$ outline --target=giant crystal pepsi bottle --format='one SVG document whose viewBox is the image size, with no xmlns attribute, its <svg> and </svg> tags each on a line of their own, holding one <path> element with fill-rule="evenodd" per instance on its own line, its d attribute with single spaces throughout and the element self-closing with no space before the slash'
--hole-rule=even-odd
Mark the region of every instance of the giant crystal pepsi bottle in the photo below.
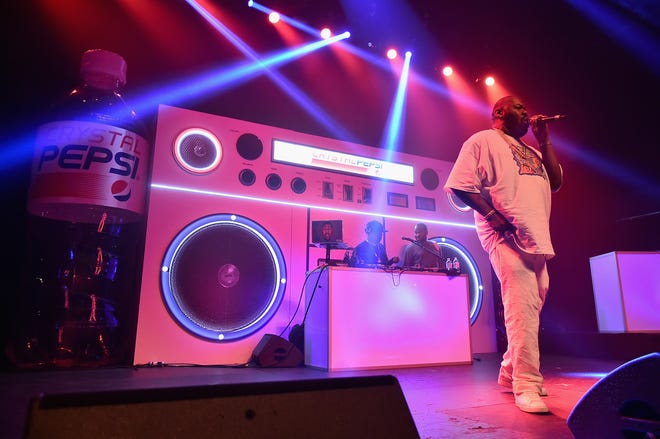
<svg viewBox="0 0 660 439">
<path fill-rule="evenodd" d="M 124 99 L 122 89 L 126 82 L 126 63 L 120 55 L 104 50 L 88 50 L 82 56 L 79 83 L 57 107 L 52 118 L 38 129 L 28 197 L 28 233 L 26 279 L 18 322 L 20 327 L 13 342 L 13 359 L 19 367 L 51 366 L 58 367 L 87 367 L 128 364 L 132 359 L 144 239 L 145 215 L 150 149 L 145 127 Z"/>
</svg>

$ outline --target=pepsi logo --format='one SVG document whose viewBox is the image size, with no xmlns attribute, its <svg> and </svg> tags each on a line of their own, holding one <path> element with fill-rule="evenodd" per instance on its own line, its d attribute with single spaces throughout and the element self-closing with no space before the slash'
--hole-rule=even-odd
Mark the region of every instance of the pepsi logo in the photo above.
<svg viewBox="0 0 660 439">
<path fill-rule="evenodd" d="M 124 180 L 117 180 L 112 184 L 111 188 L 111 192 L 114 198 L 119 201 L 124 202 L 130 199 L 131 195 L 130 185 Z"/>
</svg>

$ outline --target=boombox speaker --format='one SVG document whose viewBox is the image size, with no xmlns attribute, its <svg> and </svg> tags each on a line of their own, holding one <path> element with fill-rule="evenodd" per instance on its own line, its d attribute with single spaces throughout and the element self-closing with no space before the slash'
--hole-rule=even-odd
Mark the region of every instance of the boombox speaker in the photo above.
<svg viewBox="0 0 660 439">
<path fill-rule="evenodd" d="M 658 385 L 660 374 L 660 353 L 656 352 L 636 359 L 622 365 L 597 382 L 581 399 L 568 417 L 568 426 L 576 439 L 589 438 L 639 438 L 658 437 L 660 433 L 660 389 Z"/>
<path fill-rule="evenodd" d="M 261 367 L 294 367 L 302 365 L 304 357 L 301 351 L 292 343 L 274 334 L 265 334 L 262 338 L 254 350 L 250 361 Z"/>
<path fill-rule="evenodd" d="M 399 384 L 395 377 L 388 375 L 376 376 L 201 386 L 53 395 L 42 395 L 31 402 L 25 434 L 25 438 L 80 437 L 107 438 L 152 437 L 284 438 L 315 438 L 378 437 L 419 438 L 418 433 Z"/>
</svg>

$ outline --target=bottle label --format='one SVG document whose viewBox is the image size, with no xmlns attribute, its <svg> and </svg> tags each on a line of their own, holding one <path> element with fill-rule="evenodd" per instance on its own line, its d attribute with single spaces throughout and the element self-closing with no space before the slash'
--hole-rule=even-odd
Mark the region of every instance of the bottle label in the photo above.
<svg viewBox="0 0 660 439">
<path fill-rule="evenodd" d="M 146 188 L 148 177 L 147 166 L 149 162 L 149 145 L 146 139 L 131 131 L 117 127 L 94 122 L 74 121 L 59 121 L 42 125 L 38 130 L 32 169 L 32 177 L 28 199 L 28 210 L 35 215 L 70 221 L 91 222 L 90 211 L 104 210 L 116 222 L 132 221 L 143 215 L 145 208 Z"/>
</svg>

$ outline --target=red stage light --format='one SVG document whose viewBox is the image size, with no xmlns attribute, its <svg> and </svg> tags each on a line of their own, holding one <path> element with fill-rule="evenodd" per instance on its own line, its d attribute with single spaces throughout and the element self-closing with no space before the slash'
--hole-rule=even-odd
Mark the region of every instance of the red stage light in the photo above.
<svg viewBox="0 0 660 439">
<path fill-rule="evenodd" d="M 398 55 L 396 49 L 391 48 L 393 49 L 389 49 L 386 54 L 389 59 L 391 60 L 395 59 Z"/>
<path fill-rule="evenodd" d="M 495 80 L 494 77 L 490 76 L 489 76 L 485 78 L 484 83 L 489 87 L 494 85 L 495 84 Z"/>
<path fill-rule="evenodd" d="M 442 70 L 442 74 L 447 77 L 451 76 L 453 73 L 453 68 L 450 66 L 445 66 Z"/>
<path fill-rule="evenodd" d="M 326 27 L 321 30 L 320 35 L 323 39 L 325 39 L 329 38 L 332 34 L 332 33 L 330 29 Z"/>
</svg>

